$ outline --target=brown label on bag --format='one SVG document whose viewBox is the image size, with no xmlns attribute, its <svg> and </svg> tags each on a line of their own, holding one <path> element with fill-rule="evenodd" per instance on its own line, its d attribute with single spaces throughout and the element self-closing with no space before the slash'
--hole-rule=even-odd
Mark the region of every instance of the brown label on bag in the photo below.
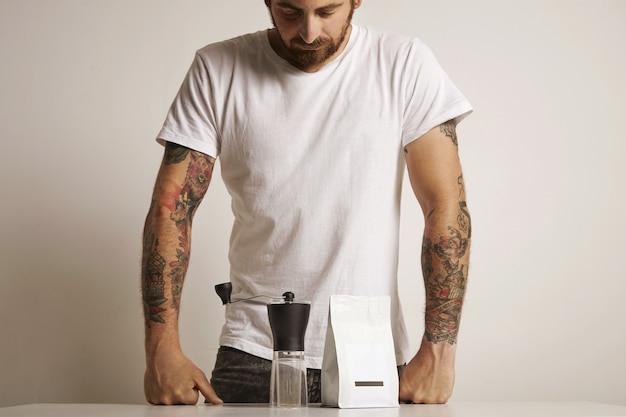
<svg viewBox="0 0 626 417">
<path fill-rule="evenodd" d="M 382 381 L 355 381 L 355 386 L 358 387 L 379 387 L 384 386 L 384 382 Z"/>
</svg>

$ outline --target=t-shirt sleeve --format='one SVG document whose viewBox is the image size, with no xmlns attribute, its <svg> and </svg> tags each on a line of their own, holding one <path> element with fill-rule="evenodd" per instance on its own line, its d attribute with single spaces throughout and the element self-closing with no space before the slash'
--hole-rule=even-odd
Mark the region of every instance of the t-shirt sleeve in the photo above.
<svg viewBox="0 0 626 417">
<path fill-rule="evenodd" d="M 423 135 L 433 128 L 451 119 L 458 123 L 472 112 L 471 104 L 454 84 L 442 68 L 430 49 L 418 40 L 415 40 L 407 56 L 406 71 L 406 102 L 402 135 L 402 142 L 404 146 Z"/>
<path fill-rule="evenodd" d="M 215 157 L 219 156 L 220 144 L 218 132 L 216 126 L 214 107 L 211 102 L 210 74 L 205 63 L 200 55 L 197 53 L 178 92 L 168 112 L 163 125 L 157 137 L 158 143 L 172 142 L 206 154 Z"/>
</svg>

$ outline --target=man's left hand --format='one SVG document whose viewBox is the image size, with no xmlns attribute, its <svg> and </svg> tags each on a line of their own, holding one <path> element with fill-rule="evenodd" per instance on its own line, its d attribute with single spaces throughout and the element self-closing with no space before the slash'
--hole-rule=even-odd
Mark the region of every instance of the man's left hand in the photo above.
<svg viewBox="0 0 626 417">
<path fill-rule="evenodd" d="M 424 338 L 418 352 L 402 371 L 400 375 L 399 386 L 399 398 L 401 402 L 429 404 L 445 404 L 452 394 L 455 376 L 454 366 L 456 346 L 446 342 L 432 343 Z"/>
</svg>

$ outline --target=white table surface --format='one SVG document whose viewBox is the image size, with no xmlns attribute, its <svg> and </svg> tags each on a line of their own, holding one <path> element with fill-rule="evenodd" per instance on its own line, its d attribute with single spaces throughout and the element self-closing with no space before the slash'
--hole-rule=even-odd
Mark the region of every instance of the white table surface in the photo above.
<svg viewBox="0 0 626 417">
<path fill-rule="evenodd" d="M 211 405 L 179 406 L 124 405 L 116 404 L 34 404 L 0 408 L 0 417 L 123 417 L 150 417 L 155 416 L 180 417 L 217 416 L 240 417 L 252 416 L 286 417 L 335 417 L 402 417 L 406 416 L 425 417 L 585 417 L 626 416 L 626 407 L 607 404 L 584 402 L 452 402 L 446 405 L 403 405 L 399 408 L 357 409 L 346 409 L 324 408 L 314 405 L 300 409 L 280 409 L 270 408 L 266 405 L 231 405 L 215 406 Z"/>
</svg>

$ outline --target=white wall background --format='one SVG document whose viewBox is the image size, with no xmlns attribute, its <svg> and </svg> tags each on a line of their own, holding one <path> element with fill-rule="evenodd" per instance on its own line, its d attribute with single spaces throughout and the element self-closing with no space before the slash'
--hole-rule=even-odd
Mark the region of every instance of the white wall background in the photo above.
<svg viewBox="0 0 626 417">
<path fill-rule="evenodd" d="M 591 400 L 626 405 L 626 324 L 625 219 L 626 140 L 622 123 L 626 106 L 626 2 L 619 0 L 444 1 L 366 0 L 354 20 L 420 37 L 432 47 L 446 69 L 474 104 L 476 112 L 458 128 L 474 229 L 471 276 L 458 353 L 458 376 L 454 400 Z M 196 49 L 210 42 L 270 26 L 262 0 L 147 0 L 0 0 L 0 406 L 36 402 L 143 402 L 143 324 L 138 290 L 141 232 L 162 150 L 153 140 Z M 227 241 L 231 223 L 228 198 L 217 174 L 196 219 L 192 263 L 185 289 L 181 326 L 184 349 L 207 373 L 211 371 L 223 311 L 212 285 L 228 280 Z M 408 186 L 405 190 L 400 279 L 404 305 L 416 348 L 422 329 L 423 294 L 419 263 L 422 220 Z"/>
</svg>

